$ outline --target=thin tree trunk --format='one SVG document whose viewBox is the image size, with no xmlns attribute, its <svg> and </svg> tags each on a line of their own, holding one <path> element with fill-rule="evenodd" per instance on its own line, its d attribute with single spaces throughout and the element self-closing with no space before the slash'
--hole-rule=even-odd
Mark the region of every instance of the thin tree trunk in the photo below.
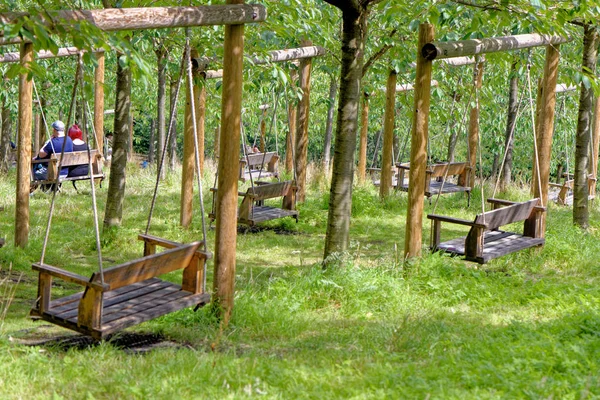
<svg viewBox="0 0 600 400">
<path fill-rule="evenodd" d="M 448 162 L 453 162 L 455 155 L 455 150 L 458 136 L 458 132 L 455 128 L 456 124 L 454 120 L 454 116 L 451 116 L 451 120 L 446 121 L 451 127 L 451 131 L 448 143 L 448 149 L 447 158 Z M 456 105 L 458 93 L 459 92 L 455 90 L 452 97 L 452 105 Z"/>
<path fill-rule="evenodd" d="M 158 81 L 157 100 L 157 117 L 156 121 L 157 127 L 156 131 L 157 135 L 156 145 L 157 153 L 157 162 L 160 163 L 165 143 L 166 132 L 165 129 L 166 119 L 165 115 L 166 99 L 166 76 L 167 54 L 162 42 L 157 44 L 159 46 L 155 51 L 157 58 L 157 70 L 158 72 L 157 77 Z M 164 168 L 160 178 L 164 178 Z"/>
<path fill-rule="evenodd" d="M 509 75 L 510 75 L 507 123 L 505 133 L 505 159 L 500 184 L 501 190 L 505 189 L 512 179 L 512 156 L 514 145 L 514 132 L 517 120 L 518 102 L 518 77 L 517 72 L 518 58 L 514 57 Z"/>
<path fill-rule="evenodd" d="M 362 183 L 366 180 L 366 162 L 367 158 L 368 136 L 368 126 L 369 104 L 369 99 L 370 93 L 366 92 L 363 92 L 363 99 L 361 117 L 361 128 L 360 133 L 359 144 L 358 175 L 359 182 Z M 378 138 L 379 141 L 379 135 Z"/>
<path fill-rule="evenodd" d="M 154 140 L 155 142 L 155 131 L 156 121 L 155 119 L 151 119 L 150 124 L 149 146 L 148 153 L 148 160 L 149 164 L 150 164 L 154 163 L 155 149 Z M 159 161 L 160 159 L 160 152 L 159 154 Z"/>
<path fill-rule="evenodd" d="M 303 94 L 298 106 L 297 125 L 295 148 L 295 168 L 297 179 L 297 184 L 298 188 L 296 198 L 298 202 L 304 202 L 306 194 L 308 155 L 309 112 L 310 108 L 310 82 L 312 67 L 312 59 L 302 59 L 300 63 L 300 87 Z M 310 46 L 312 43 L 308 41 L 303 41 L 302 46 Z"/>
<path fill-rule="evenodd" d="M 116 83 L 115 94 L 116 92 L 114 123 L 113 150 L 111 162 L 111 170 L 109 183 L 104 221 L 104 228 L 107 228 L 120 225 L 122 219 L 126 180 L 126 169 L 128 154 L 130 134 L 131 79 L 131 68 L 123 68 L 120 62 L 117 62 Z"/>
<path fill-rule="evenodd" d="M 348 248 L 354 171 L 354 160 L 356 148 L 360 91 L 368 13 L 367 8 L 369 2 L 364 2 L 353 7 L 352 4 L 338 5 L 342 11 L 343 26 L 342 43 L 342 55 L 338 112 L 335 140 L 332 179 L 330 194 L 328 220 L 325 242 L 324 261 L 327 266 L 329 256 L 335 253 L 345 252 Z"/>
<path fill-rule="evenodd" d="M 218 125 L 215 127 L 214 140 L 214 147 L 213 160 L 217 160 L 219 152 L 220 142 L 220 124 L 216 124 Z"/>
<path fill-rule="evenodd" d="M 175 168 L 177 160 L 177 120 L 175 117 L 171 123 L 171 136 L 169 146 L 169 163 L 170 169 L 172 172 Z M 175 98 L 177 87 L 177 82 L 178 78 L 175 74 L 171 76 L 170 91 L 170 110 L 169 114 L 172 115 L 172 111 L 174 107 L 178 107 L 175 103 Z"/>
<path fill-rule="evenodd" d="M 12 122 L 9 108 L 6 100 L 2 103 L 1 118 L 2 125 L 0 139 L 0 173 L 6 173 L 10 166 L 10 162 L 9 158 L 10 150 L 11 128 Z"/>
<path fill-rule="evenodd" d="M 583 83 L 581 86 L 580 101 L 576 139 L 575 168 L 573 210 L 573 220 L 575 224 L 584 229 L 588 228 L 589 222 L 588 197 L 588 171 L 590 140 L 592 125 L 592 116 L 594 95 L 592 87 L 587 88 Z M 585 24 L 584 29 L 583 58 L 582 67 L 584 75 L 595 75 L 598 43 L 598 33 L 595 27 Z"/>
<path fill-rule="evenodd" d="M 324 171 L 329 171 L 331 146 L 333 127 L 333 123 L 335 107 L 335 103 L 337 91 L 337 84 L 336 77 L 332 76 L 330 85 L 329 96 L 328 100 L 329 104 L 327 117 L 326 128 L 324 143 L 324 148 L 323 167 Z"/>
</svg>

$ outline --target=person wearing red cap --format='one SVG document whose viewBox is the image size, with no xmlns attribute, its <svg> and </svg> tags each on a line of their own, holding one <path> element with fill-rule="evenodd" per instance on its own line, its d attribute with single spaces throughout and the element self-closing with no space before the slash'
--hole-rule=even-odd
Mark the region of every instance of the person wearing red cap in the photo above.
<svg viewBox="0 0 600 400">
<path fill-rule="evenodd" d="M 73 143 L 73 152 L 83 151 L 87 151 L 88 145 L 83 141 L 82 137 L 83 135 L 81 130 L 76 123 L 68 130 L 68 136 L 72 139 Z M 87 164 L 83 165 L 80 165 L 69 167 L 68 177 L 73 177 L 84 176 L 88 175 L 89 168 Z"/>
</svg>

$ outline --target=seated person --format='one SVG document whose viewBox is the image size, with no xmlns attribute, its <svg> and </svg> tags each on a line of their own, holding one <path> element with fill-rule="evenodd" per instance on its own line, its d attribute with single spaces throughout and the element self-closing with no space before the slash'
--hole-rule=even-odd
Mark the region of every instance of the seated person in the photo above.
<svg viewBox="0 0 600 400">
<path fill-rule="evenodd" d="M 63 142 L 65 142 L 64 152 L 73 152 L 73 141 L 68 137 L 66 137 L 64 132 L 65 126 L 62 121 L 57 120 L 52 125 L 53 131 L 51 139 L 46 142 L 39 152 L 37 157 L 33 159 L 38 160 L 49 159 L 53 153 L 60 154 L 63 147 Z M 36 180 L 46 180 L 48 172 L 47 173 L 48 163 L 41 163 L 35 165 L 34 178 Z M 59 174 L 61 178 L 67 177 L 69 170 L 68 166 L 61 169 Z"/>
<path fill-rule="evenodd" d="M 256 144 L 253 147 L 253 153 L 260 153 L 260 150 Z"/>
<path fill-rule="evenodd" d="M 83 134 L 81 130 L 76 123 L 68 130 L 68 136 L 72 139 L 73 143 L 73 152 L 87 151 L 88 146 L 82 139 Z M 89 169 L 88 163 L 83 165 L 77 165 L 69 167 L 68 177 L 74 177 L 87 176 Z"/>
</svg>

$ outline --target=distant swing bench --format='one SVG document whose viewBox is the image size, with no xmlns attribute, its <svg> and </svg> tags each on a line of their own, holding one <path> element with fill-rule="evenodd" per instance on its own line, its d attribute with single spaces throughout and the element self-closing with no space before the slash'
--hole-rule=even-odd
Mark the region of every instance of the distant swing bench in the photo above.
<svg viewBox="0 0 600 400">
<path fill-rule="evenodd" d="M 381 182 L 381 168 L 368 168 L 367 170 L 370 176 L 374 186 L 379 187 Z M 392 174 L 392 187 L 397 187 L 398 184 L 397 179 L 397 171 L 393 170 L 391 176 Z"/>
<path fill-rule="evenodd" d="M 574 179 L 566 179 L 563 184 L 559 184 L 550 182 L 549 184 L 550 188 L 555 190 L 549 191 L 549 199 L 555 202 L 560 205 L 565 206 L 572 206 L 574 197 L 573 196 L 573 191 Z M 592 176 L 588 176 L 588 200 L 595 200 L 596 182 L 596 178 Z"/>
<path fill-rule="evenodd" d="M 256 153 L 250 154 L 240 159 L 240 169 L 239 180 L 243 182 L 251 179 L 255 179 L 271 177 L 277 178 L 279 177 L 278 168 L 279 155 L 275 152 L 268 152 L 266 153 Z"/>
<path fill-rule="evenodd" d="M 540 206 L 540 199 L 537 198 L 526 202 L 519 203 L 496 199 L 487 199 L 493 205 L 494 210 L 478 214 L 473 221 L 431 214 L 427 218 L 432 220 L 431 250 L 446 252 L 453 255 L 462 256 L 467 260 L 483 264 L 493 259 L 528 248 L 544 245 L 545 240 L 542 236 L 541 218 L 546 209 Z M 440 243 L 441 226 L 442 221 L 472 227 L 466 236 Z M 525 220 L 523 234 L 503 231 L 499 229 L 501 226 Z"/>
<path fill-rule="evenodd" d="M 31 182 L 39 184 L 52 184 L 56 182 L 58 165 L 62 155 L 53 153 L 49 159 L 37 160 L 32 160 L 31 177 Z M 88 152 L 85 151 L 64 153 L 62 156 L 62 167 L 72 167 L 84 165 L 88 165 Z M 100 181 L 100 187 L 105 176 L 102 170 L 102 155 L 95 149 L 90 151 L 91 158 L 92 162 L 93 179 Z M 34 166 L 42 163 L 48 163 L 48 172 L 45 180 L 34 180 L 34 174 L 35 170 Z M 59 183 L 67 181 L 73 182 L 73 186 L 77 189 L 76 185 L 76 181 L 86 180 L 90 180 L 92 177 L 89 173 L 86 175 L 60 178 Z"/>
<path fill-rule="evenodd" d="M 297 189 L 293 180 L 273 183 L 263 182 L 255 182 L 255 186 L 247 189 L 247 191 L 237 193 L 243 198 L 238 210 L 238 223 L 252 226 L 264 222 L 276 219 L 288 217 L 293 217 L 298 223 L 298 212 L 295 208 L 295 198 Z M 281 208 L 264 205 L 264 200 L 279 198 L 282 197 L 282 204 Z M 213 196 L 213 212 L 209 213 L 209 218 L 214 221 L 216 217 L 214 200 L 217 189 L 212 188 Z"/>
<path fill-rule="evenodd" d="M 187 307 L 206 304 L 210 299 L 210 295 L 202 292 L 203 265 L 212 254 L 198 250 L 202 243 L 181 244 L 149 235 L 139 235 L 139 239 L 144 241 L 144 257 L 118 265 L 103 271 L 104 284 L 101 280 L 101 273 L 93 273 L 90 279 L 46 264 L 33 263 L 33 269 L 39 271 L 38 298 L 31 312 L 32 317 L 39 318 L 92 337 L 99 340 L 114 332 Z M 84 286 L 84 291 L 55 300 L 50 299 L 53 277 Z M 183 277 L 181 285 L 160 280 L 155 277 L 183 268 Z M 169 249 L 155 254 L 156 245 Z"/>
<path fill-rule="evenodd" d="M 430 198 L 439 194 L 445 194 L 466 192 L 468 196 L 468 202 L 470 203 L 471 186 L 469 186 L 471 170 L 469 163 L 465 162 L 453 162 L 451 163 L 440 163 L 427 166 L 426 173 L 425 196 Z M 410 169 L 410 163 L 398 163 L 396 166 L 398 170 L 398 181 L 397 190 L 408 192 L 408 178 L 407 174 Z M 455 182 L 450 180 L 451 177 L 456 177 Z"/>
</svg>

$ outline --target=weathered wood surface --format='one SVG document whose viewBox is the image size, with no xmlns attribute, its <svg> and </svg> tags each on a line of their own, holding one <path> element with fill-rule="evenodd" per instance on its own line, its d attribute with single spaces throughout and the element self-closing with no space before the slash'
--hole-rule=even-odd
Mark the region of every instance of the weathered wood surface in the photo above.
<svg viewBox="0 0 600 400">
<path fill-rule="evenodd" d="M 392 186 L 393 175 L 392 171 L 393 161 L 393 152 L 394 128 L 396 113 L 395 108 L 395 95 L 394 88 L 396 87 L 397 75 L 396 70 L 391 70 L 388 75 L 386 90 L 386 98 L 384 115 L 383 134 L 383 143 L 381 157 L 382 157 L 380 190 L 379 195 L 381 200 L 388 196 Z"/>
<path fill-rule="evenodd" d="M 97 65 L 94 74 L 94 118 L 93 122 L 96 147 L 102 155 L 104 152 L 104 96 L 105 92 L 104 88 L 105 78 L 105 54 L 99 51 L 96 55 Z"/>
<path fill-rule="evenodd" d="M 268 152 L 266 153 L 256 153 L 250 154 L 240 159 L 239 181 L 244 182 L 252 178 L 252 180 L 269 177 L 279 177 L 278 166 L 279 155 L 275 152 Z"/>
<path fill-rule="evenodd" d="M 190 244 L 167 250 L 163 252 L 138 259 L 104 270 L 104 281 L 108 286 L 108 290 L 113 290 L 139 281 L 148 279 L 173 271 L 183 268 L 190 264 L 193 256 L 200 246 L 202 242 L 195 242 Z M 100 282 L 101 278 L 101 273 L 94 273 L 91 279 L 92 282 Z"/>
<path fill-rule="evenodd" d="M 449 42 L 429 42 L 421 47 L 421 55 L 428 60 L 451 58 L 455 57 L 468 56 L 521 49 L 542 46 L 555 45 L 568 42 L 572 39 L 553 35 L 531 34 L 518 35 L 480 39 L 473 39 Z"/>
<path fill-rule="evenodd" d="M 485 263 L 495 258 L 531 247 L 544 245 L 545 241 L 541 229 L 541 222 L 545 209 L 539 206 L 541 200 L 537 198 L 526 202 L 520 203 L 494 199 L 489 199 L 488 202 L 492 203 L 495 209 L 484 213 L 478 214 L 472 222 L 456 218 L 430 214 L 427 218 L 432 220 L 432 230 L 430 248 L 434 251 L 443 251 L 455 255 L 464 256 L 467 260 L 481 263 Z M 442 222 L 465 225 L 471 227 L 467 235 L 459 238 L 453 239 L 440 243 Z M 522 234 L 497 230 L 501 226 L 524 221 L 524 229 Z"/>
<path fill-rule="evenodd" d="M 31 182 L 34 182 L 38 184 L 47 184 L 55 182 L 59 163 L 62 158 L 62 167 L 71 167 L 83 165 L 88 165 L 88 155 L 87 151 L 64 153 L 62 157 L 60 154 L 53 154 L 50 159 L 40 160 L 34 160 L 30 163 L 33 165 L 43 163 L 48 163 L 48 171 L 46 180 L 34 180 L 33 167 L 31 169 Z M 92 166 L 92 175 L 88 174 L 83 176 L 63 177 L 60 178 L 60 182 L 73 181 L 88 180 L 92 178 L 96 180 L 100 180 L 100 185 L 105 177 L 102 168 L 103 168 L 102 155 L 95 149 L 90 151 Z"/>
<path fill-rule="evenodd" d="M 408 197 L 407 217 L 406 221 L 404 258 L 413 258 L 421 255 L 422 237 L 422 222 L 427 160 L 428 126 L 430 107 L 431 90 L 432 62 L 423 57 L 418 51 L 417 59 L 415 91 L 411 135 L 411 146 Z M 419 31 L 419 48 L 434 39 L 434 27 L 430 24 L 421 24 Z"/>
<path fill-rule="evenodd" d="M 41 50 L 35 55 L 35 59 L 47 59 L 74 56 L 78 55 L 82 51 L 75 47 L 68 47 L 66 48 L 59 48 L 57 53 L 53 53 L 47 50 Z M 20 52 L 11 52 L 0 55 L 0 63 L 16 63 L 20 61 Z M 104 53 L 104 49 L 95 49 L 93 53 L 101 54 L 99 53 Z"/>
<path fill-rule="evenodd" d="M 469 175 L 471 170 L 468 163 L 464 162 L 454 162 L 448 163 L 433 164 L 427 166 L 424 191 L 425 196 L 429 198 L 436 195 L 441 194 L 441 195 L 454 193 L 465 192 L 469 195 L 469 202 L 472 186 L 466 186 L 459 181 L 469 181 Z M 410 171 L 410 163 L 398 163 L 396 166 L 398 170 L 398 179 L 399 185 L 396 186 L 397 190 L 408 191 L 408 181 L 406 177 L 407 172 Z"/>
<path fill-rule="evenodd" d="M 19 76 L 18 131 L 17 144 L 17 168 L 16 191 L 15 224 L 15 247 L 24 247 L 28 244 L 29 226 L 29 204 L 32 145 L 32 123 L 33 101 L 33 83 L 26 72 L 22 72 Z M 30 43 L 25 43 L 21 45 L 21 64 L 27 71 L 33 61 L 33 45 Z"/>
<path fill-rule="evenodd" d="M 190 7 L 157 7 L 135 8 L 116 8 L 85 10 L 66 10 L 54 11 L 50 10 L 38 16 L 41 23 L 50 28 L 62 25 L 70 25 L 77 22 L 85 21 L 106 32 L 119 31 L 202 26 L 225 25 L 235 25 L 265 21 L 267 13 L 264 5 L 254 4 L 228 4 L 224 5 L 210 5 Z M 22 22 L 26 18 L 32 17 L 26 12 L 7 12 L 0 14 L 0 24 L 9 25 Z"/>
</svg>

